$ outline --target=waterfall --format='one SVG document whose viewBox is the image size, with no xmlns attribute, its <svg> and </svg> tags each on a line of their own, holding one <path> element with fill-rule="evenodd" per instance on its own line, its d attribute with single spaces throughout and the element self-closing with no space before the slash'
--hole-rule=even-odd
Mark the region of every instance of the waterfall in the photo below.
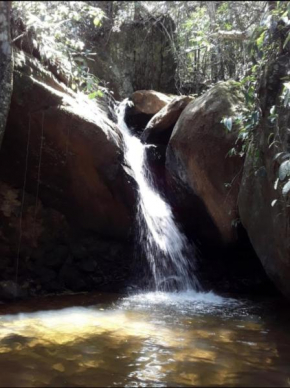
<svg viewBox="0 0 290 388">
<path fill-rule="evenodd" d="M 200 289 L 200 285 L 194 274 L 194 248 L 189 242 L 186 237 L 178 228 L 175 221 L 170 207 L 155 189 L 153 183 L 153 178 L 146 162 L 145 151 L 147 146 L 141 143 L 139 139 L 130 133 L 130 131 L 125 122 L 125 113 L 128 102 L 128 98 L 118 106 L 118 125 L 123 135 L 125 146 L 125 155 L 126 161 L 133 171 L 134 177 L 138 185 L 139 197 L 138 201 L 137 220 L 139 231 L 139 243 L 145 254 L 149 263 L 152 273 L 156 290 L 170 291 L 174 289 L 183 290 L 195 289 L 196 290 Z"/>
</svg>

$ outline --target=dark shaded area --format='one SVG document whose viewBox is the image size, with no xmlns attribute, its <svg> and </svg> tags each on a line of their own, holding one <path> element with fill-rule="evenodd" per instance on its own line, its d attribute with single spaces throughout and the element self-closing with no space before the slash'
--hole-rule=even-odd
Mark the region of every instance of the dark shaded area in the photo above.
<svg viewBox="0 0 290 388">
<path fill-rule="evenodd" d="M 149 121 L 154 116 L 143 113 L 135 113 L 134 108 L 127 107 L 126 111 L 125 120 L 125 121 L 127 125 L 131 130 L 133 134 L 134 134 L 138 137 L 140 137 Z"/>
<path fill-rule="evenodd" d="M 262 294 L 274 295 L 278 293 L 277 289 L 267 276 L 260 261 L 253 248 L 247 235 L 246 231 L 238 220 L 235 227 L 237 232 L 238 238 L 236 243 L 227 245 L 221 243 L 222 240 L 219 231 L 208 213 L 206 208 L 201 199 L 193 195 L 189 190 L 183 187 L 182 192 L 182 196 L 178 195 L 177 200 L 173 193 L 167 189 L 167 194 L 177 221 L 181 228 L 190 240 L 196 245 L 197 249 L 196 259 L 197 263 L 197 273 L 201 283 L 206 290 L 214 290 L 219 292 L 263 295 Z"/>
<path fill-rule="evenodd" d="M 141 140 L 143 143 L 152 144 L 162 145 L 167 146 L 168 143 L 172 133 L 174 126 L 175 125 L 173 125 L 162 131 L 161 130 L 157 131 L 150 131 L 150 129 L 142 134 L 141 136 Z"/>
<path fill-rule="evenodd" d="M 145 153 L 146 163 L 149 169 L 151 177 L 152 177 L 154 186 L 161 195 L 166 198 L 167 192 L 167 185 L 165 177 L 165 163 L 166 145 L 150 145 L 152 144 L 146 146 Z"/>
</svg>

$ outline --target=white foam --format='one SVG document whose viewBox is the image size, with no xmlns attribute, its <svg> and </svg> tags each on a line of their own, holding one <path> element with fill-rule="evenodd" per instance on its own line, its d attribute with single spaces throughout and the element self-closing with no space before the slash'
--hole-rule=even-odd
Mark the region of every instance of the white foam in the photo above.
<svg viewBox="0 0 290 388">
<path fill-rule="evenodd" d="M 218 295 L 212 292 L 197 292 L 193 290 L 189 290 L 184 292 L 152 292 L 136 294 L 125 298 L 122 300 L 130 304 L 139 303 L 150 305 L 156 305 L 160 304 L 165 305 L 169 305 L 171 306 L 176 305 L 177 307 L 191 304 L 193 305 L 198 303 L 219 306 L 224 305 L 235 304 L 240 303 L 236 300 L 231 298 L 225 298 Z"/>
</svg>

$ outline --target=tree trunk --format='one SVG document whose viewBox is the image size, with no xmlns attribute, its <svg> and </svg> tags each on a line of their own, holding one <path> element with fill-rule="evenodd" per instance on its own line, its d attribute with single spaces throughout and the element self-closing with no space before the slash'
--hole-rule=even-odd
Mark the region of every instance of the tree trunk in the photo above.
<svg viewBox="0 0 290 388">
<path fill-rule="evenodd" d="M 217 66 L 218 58 L 218 41 L 216 38 L 214 42 L 215 46 L 211 51 L 211 78 L 212 82 L 217 82 L 218 78 L 218 64 Z M 216 27 L 216 1 L 206 2 L 210 21 L 210 31 L 213 37 Z"/>
<path fill-rule="evenodd" d="M 9 110 L 11 98 L 12 90 L 13 63 L 11 42 L 10 27 L 10 23 L 11 1 L 0 1 L 0 148 L 2 143 L 2 142 L 6 125 L 7 117 Z"/>
</svg>

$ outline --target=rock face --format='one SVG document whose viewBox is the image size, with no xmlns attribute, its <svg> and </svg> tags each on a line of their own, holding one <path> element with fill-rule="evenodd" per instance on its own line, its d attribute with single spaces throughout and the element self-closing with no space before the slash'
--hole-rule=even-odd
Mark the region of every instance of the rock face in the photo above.
<svg viewBox="0 0 290 388">
<path fill-rule="evenodd" d="M 151 120 L 150 120 L 141 136 L 141 140 L 146 143 L 155 144 L 161 144 L 166 145 L 168 142 L 174 127 L 180 115 L 184 109 L 194 98 L 187 96 L 182 96 L 180 97 L 176 97 L 169 103 L 156 113 Z"/>
<path fill-rule="evenodd" d="M 101 107 L 76 97 L 73 93 L 68 91 L 49 74 L 42 70 L 34 68 L 27 56 L 20 54 L 16 57 L 14 76 L 14 89 L 4 142 L 0 157 L 0 179 L 16 187 L 22 188 L 25 180 L 25 190 L 41 198 L 45 205 L 55 208 L 80 227 L 86 228 L 108 236 L 122 237 L 126 236 L 131 225 L 131 210 L 132 190 L 129 184 L 129 179 L 122 166 L 123 159 L 122 138 L 114 123 L 109 120 Z"/>
<path fill-rule="evenodd" d="M 14 87 L 6 129 L 0 154 L 0 264 L 3 298 L 16 296 L 14 286 L 8 283 L 18 275 L 19 295 L 31 295 L 47 292 L 98 290 L 119 290 L 125 287 L 131 270 L 133 253 L 128 239 L 135 214 L 135 202 L 134 183 L 123 167 L 123 143 L 122 136 L 115 124 L 108 117 L 108 111 L 100 104 L 93 103 L 74 93 L 41 66 L 37 60 L 21 52 L 15 52 Z"/>
<path fill-rule="evenodd" d="M 243 164 L 243 159 L 239 156 L 229 157 L 228 154 L 231 148 L 235 146 L 237 138 L 237 129 L 234 125 L 229 133 L 221 122 L 224 117 L 235 115 L 243 109 L 243 98 L 235 82 L 230 81 L 219 83 L 199 98 L 192 102 L 184 109 L 175 126 L 167 148 L 166 157 L 167 181 L 175 193 L 175 201 L 178 206 L 185 209 L 187 221 L 198 234 L 200 238 L 212 243 L 227 244 L 235 242 L 237 238 L 236 230 L 234 223 L 238 216 L 237 199 Z"/>
<path fill-rule="evenodd" d="M 35 211 L 36 197 L 0 181 L 0 220 L 1 224 L 0 245 L 0 269 L 1 273 L 0 288 L 0 300 L 6 300 L 54 292 L 58 293 L 68 290 L 76 292 L 93 290 L 117 292 L 126 288 L 134 271 L 132 244 L 100 236 L 71 226 L 67 221 L 64 215 L 52 208 L 45 207 L 41 200 L 37 200 L 37 209 Z"/>
<path fill-rule="evenodd" d="M 152 89 L 165 93 L 174 93 L 176 90 L 174 78 L 176 66 L 172 52 L 170 49 L 170 43 L 164 30 L 164 26 L 169 29 L 174 29 L 174 25 L 172 20 L 166 17 L 161 17 L 160 21 L 156 21 L 148 18 L 148 21 L 135 21 L 124 23 L 117 29 L 111 27 L 108 31 L 104 30 L 102 33 L 92 34 L 88 39 L 88 45 L 93 51 L 97 51 L 97 55 L 94 62 L 87 62 L 91 72 L 99 78 L 106 81 L 108 86 L 114 93 L 116 99 L 122 99 L 133 93 L 135 90 Z"/>
<path fill-rule="evenodd" d="M 246 229 L 252 244 L 268 275 L 283 293 L 290 299 L 290 234 L 289 221 L 290 217 L 289 206 L 289 193 L 284 195 L 282 191 L 289 178 L 289 170 L 285 170 L 284 178 L 281 164 L 290 160 L 290 136 L 289 132 L 290 124 L 290 116 L 289 107 L 283 106 L 283 100 L 281 103 L 281 94 L 283 87 L 283 80 L 289 72 L 289 52 L 280 57 L 270 65 L 264 75 L 259 93 L 262 111 L 262 118 L 258 127 L 255 131 L 254 137 L 247 153 L 238 203 L 242 223 Z M 275 104 L 277 118 L 270 117 L 270 109 Z M 283 179 L 279 181 L 279 169 Z"/>
</svg>

